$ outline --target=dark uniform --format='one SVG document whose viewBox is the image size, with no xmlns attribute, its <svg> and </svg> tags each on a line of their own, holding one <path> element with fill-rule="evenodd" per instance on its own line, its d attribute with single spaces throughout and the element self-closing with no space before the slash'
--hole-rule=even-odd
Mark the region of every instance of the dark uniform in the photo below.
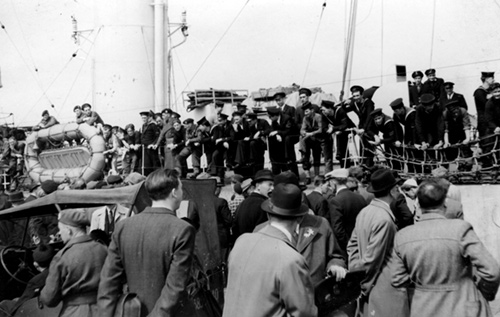
<svg viewBox="0 0 500 317">
<path fill-rule="evenodd" d="M 423 84 L 423 93 L 426 94 L 424 93 L 432 94 L 435 98 L 435 100 L 439 100 L 442 94 L 444 94 L 444 80 L 441 78 L 434 77 L 431 81 L 431 79 L 426 80 Z M 428 76 L 436 73 L 435 69 L 429 69 L 425 71 L 426 76 Z"/>
<path fill-rule="evenodd" d="M 142 126 L 141 133 L 141 143 L 143 146 L 143 163 L 142 161 L 143 169 L 143 174 L 147 176 L 153 171 L 159 167 L 159 162 L 158 153 L 156 149 L 147 148 L 149 145 L 153 145 L 158 138 L 159 132 L 158 128 L 155 122 L 150 119 L 150 121 Z"/>
<path fill-rule="evenodd" d="M 236 158 L 236 162 L 243 162 L 244 164 L 248 164 L 252 166 L 252 176 L 258 171 L 264 169 L 264 156 L 267 146 L 266 139 L 271 131 L 271 126 L 265 119 L 258 119 L 256 114 L 252 113 L 247 115 L 250 139 L 249 141 L 239 141 L 244 144 L 238 147 Z"/>
<path fill-rule="evenodd" d="M 229 143 L 229 148 L 227 154 L 227 161 L 230 165 L 235 166 L 236 164 L 240 166 L 245 165 L 246 161 L 242 156 L 237 156 L 238 148 L 243 147 L 242 152 L 249 152 L 244 148 L 248 147 L 248 143 L 244 141 L 245 138 L 250 137 L 250 132 L 248 124 L 244 118 L 243 120 L 243 114 L 239 112 L 233 113 L 233 117 L 236 116 L 240 116 L 240 122 L 237 124 L 233 123 L 229 125 L 232 130 L 232 139 Z"/>
<path fill-rule="evenodd" d="M 403 141 L 405 145 L 413 145 L 415 142 L 415 119 L 416 113 L 415 109 L 403 106 L 404 110 L 404 115 L 399 116 L 394 112 L 393 118 L 394 122 L 395 122 L 404 128 L 404 133 Z"/>
<path fill-rule="evenodd" d="M 434 146 L 443 140 L 444 134 L 444 123 L 443 114 L 432 98 L 428 100 L 428 102 L 434 104 L 433 109 L 429 112 L 426 111 L 424 104 L 418 106 L 416 109 L 415 123 L 417 140 L 416 143 L 420 144 L 424 142 L 429 144 L 430 146 Z"/>
<path fill-rule="evenodd" d="M 462 142 L 467 139 L 466 131 L 470 131 L 471 125 L 469 115 L 466 109 L 459 106 L 461 104 L 457 101 L 452 101 L 446 105 L 446 109 L 443 114 L 445 127 L 445 132 L 448 136 L 448 141 L 450 145 L 454 145 Z M 459 154 L 459 149 L 454 147 L 445 149 L 447 161 L 451 161 L 457 158 Z M 468 157 L 472 154 L 469 147 L 464 147 L 462 150 L 462 157 Z"/>
<path fill-rule="evenodd" d="M 136 150 L 129 148 L 122 162 L 122 165 L 124 174 L 128 174 L 137 171 L 137 164 L 139 160 L 140 154 L 140 150 Z M 131 136 L 127 131 L 124 137 L 124 141 L 130 146 L 134 145 L 141 144 L 141 134 L 137 131 L 133 131 Z M 130 129 L 130 126 L 125 128 Z"/>
<path fill-rule="evenodd" d="M 295 144 L 299 134 L 299 130 L 292 118 L 282 114 L 278 107 L 271 107 L 267 109 L 270 117 L 276 118 L 276 120 L 272 120 L 271 127 L 272 132 L 276 131 L 278 133 L 268 137 L 268 142 L 269 156 L 271 161 L 273 174 L 277 175 L 285 171 L 290 170 L 298 176 L 298 169 L 296 161 L 295 148 Z M 277 139 L 279 135 L 280 140 Z"/>
<path fill-rule="evenodd" d="M 348 138 L 349 132 L 345 130 L 349 127 L 349 122 L 344 110 L 341 106 L 335 107 L 334 106 L 333 102 L 327 101 L 322 101 L 322 107 L 326 107 L 328 109 L 332 109 L 332 115 L 322 113 L 324 141 L 322 146 L 325 163 L 325 172 L 330 172 L 333 168 L 332 156 L 333 152 L 333 139 L 335 136 L 337 146 L 336 153 L 336 157 L 343 168 L 347 164 L 349 164 L 349 160 L 346 160 L 347 154 Z"/>
<path fill-rule="evenodd" d="M 223 183 L 225 172 L 224 157 L 227 150 L 223 143 L 229 143 L 233 138 L 233 130 L 229 122 L 227 122 L 227 115 L 222 113 L 219 116 L 219 123 L 222 119 L 226 121 L 224 123 L 220 123 L 213 127 L 211 133 L 211 137 L 214 144 L 214 150 L 212 154 L 212 162 L 215 167 L 215 175 L 219 177 Z"/>
<path fill-rule="evenodd" d="M 414 71 L 412 74 L 412 78 L 415 79 L 416 77 L 420 77 L 420 81 L 419 82 L 411 83 L 409 85 L 409 93 L 410 107 L 415 107 L 420 104 L 420 96 L 422 95 L 423 91 L 423 85 L 421 81 L 424 75 L 421 71 Z"/>
<path fill-rule="evenodd" d="M 486 131 L 486 135 L 493 135 L 496 129 L 500 127 L 500 100 L 493 97 L 486 103 L 484 117 L 485 123 L 487 127 Z M 488 153 L 494 149 L 494 145 L 496 145 L 496 149 L 500 149 L 498 133 L 496 135 L 485 140 L 483 147 L 483 153 Z M 497 163 L 500 158 L 497 153 L 496 157 Z M 491 165 L 491 160 L 488 165 Z"/>
<path fill-rule="evenodd" d="M 186 177 L 187 163 L 187 158 L 195 151 L 197 147 L 200 148 L 199 141 L 197 137 L 198 131 L 198 126 L 193 123 L 190 129 L 185 129 L 185 140 L 186 144 L 183 148 L 179 150 L 179 152 L 176 156 L 176 167 L 182 169 L 182 177 Z M 193 161 L 193 168 L 195 173 L 199 175 L 200 167 L 199 161 L 196 167 Z M 192 124 L 192 119 L 188 119 L 184 121 L 184 123 L 191 122 Z M 199 143 L 196 147 L 195 143 Z"/>
<path fill-rule="evenodd" d="M 384 145 L 384 149 L 386 153 L 386 157 L 391 168 L 395 170 L 401 170 L 401 165 L 400 161 L 402 157 L 402 153 L 401 149 L 395 146 L 395 142 L 398 141 L 403 142 L 403 135 L 401 126 L 395 123 L 395 121 L 390 117 L 384 114 L 380 108 L 373 111 L 371 115 L 372 117 L 383 116 L 382 122 L 378 125 L 375 120 L 372 120 L 366 132 L 366 136 L 372 140 L 380 133 L 382 133 L 382 137 L 379 142 Z"/>
<path fill-rule="evenodd" d="M 478 133 L 480 138 L 487 135 L 488 125 L 486 121 L 485 114 L 486 105 L 488 100 L 489 91 L 481 85 L 475 91 L 473 96 L 474 96 L 477 114 L 477 123 Z"/>
<path fill-rule="evenodd" d="M 397 98 L 399 99 L 394 100 L 390 105 L 394 112 L 393 119 L 397 126 L 399 127 L 402 134 L 402 139 L 399 140 L 403 143 L 402 145 L 407 148 L 401 153 L 407 157 L 406 163 L 408 168 L 408 172 L 415 172 L 415 167 L 414 162 L 418 161 L 417 158 L 422 159 L 421 151 L 409 146 L 414 145 L 416 141 L 416 131 L 415 124 L 416 110 L 412 108 L 405 107 L 401 98 Z"/>
</svg>

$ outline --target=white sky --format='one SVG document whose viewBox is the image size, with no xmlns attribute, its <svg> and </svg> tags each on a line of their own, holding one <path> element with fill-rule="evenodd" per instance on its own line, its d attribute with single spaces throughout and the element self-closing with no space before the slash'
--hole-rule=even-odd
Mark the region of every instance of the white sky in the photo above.
<svg viewBox="0 0 500 317">
<path fill-rule="evenodd" d="M 174 50 L 175 93 L 178 97 L 183 89 L 246 89 L 250 91 L 295 83 L 306 86 L 319 86 L 338 97 L 342 72 L 348 0 L 328 1 L 320 22 L 323 0 L 249 0 L 245 7 L 246 0 L 170 0 L 169 5 L 170 22 L 179 22 L 182 11 L 186 9 L 190 35 L 186 43 Z M 438 70 L 438 76 L 456 82 L 455 90 L 465 95 L 472 113 L 474 108 L 472 93 L 480 83 L 479 78 L 481 70 L 500 70 L 497 50 L 500 7 L 494 0 L 475 1 L 457 0 L 359 0 L 352 78 L 354 83 L 367 87 L 395 82 L 395 64 L 406 64 L 409 80 L 412 71 L 432 66 Z M 77 17 L 80 29 L 93 28 L 94 14 L 92 0 L 65 1 L 57 0 L 0 0 L 0 20 L 6 27 L 8 34 L 0 29 L 0 66 L 3 86 L 0 90 L 0 112 L 15 113 L 16 124 L 32 124 L 39 121 L 41 112 L 54 104 L 53 110 L 62 121 L 72 119 L 72 106 L 88 101 L 92 93 L 92 64 L 86 60 L 87 47 L 83 44 L 77 58 L 68 63 L 70 56 L 78 47 L 71 40 L 71 14 Z M 112 116 L 120 107 L 116 105 L 95 105 L 106 121 L 116 120 L 118 124 L 125 124 L 127 120 L 138 123 L 135 109 L 123 116 Z M 117 14 L 128 16 L 127 5 L 145 0 L 108 0 Z M 174 44 L 182 38 L 178 32 L 171 37 Z M 241 13 L 230 29 L 229 27 L 241 9 Z M 111 43 L 108 48 L 111 53 L 115 46 Z"/>
</svg>

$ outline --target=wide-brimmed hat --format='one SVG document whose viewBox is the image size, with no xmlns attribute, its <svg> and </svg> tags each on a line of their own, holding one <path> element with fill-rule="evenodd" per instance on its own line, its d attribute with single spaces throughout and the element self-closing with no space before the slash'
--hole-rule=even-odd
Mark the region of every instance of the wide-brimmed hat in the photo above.
<svg viewBox="0 0 500 317">
<path fill-rule="evenodd" d="M 301 183 L 298 176 L 294 173 L 290 171 L 285 171 L 275 176 L 274 181 L 274 186 L 278 185 L 279 184 L 293 184 L 300 188 L 302 190 L 303 190 L 307 189 L 307 185 L 305 183 Z"/>
<path fill-rule="evenodd" d="M 371 175 L 371 179 L 370 184 L 367 189 L 368 192 L 373 193 L 383 192 L 384 191 L 390 189 L 396 185 L 397 181 L 393 174 L 393 172 L 389 169 L 383 168 L 377 170 Z"/>
<path fill-rule="evenodd" d="M 339 168 L 341 169 L 336 169 L 332 171 L 327 173 L 325 176 L 325 180 L 336 179 L 347 179 L 349 176 L 349 170 L 344 168 Z"/>
<path fill-rule="evenodd" d="M 291 184 L 286 184 L 282 183 L 275 186 L 271 198 L 265 201 L 261 204 L 261 208 L 265 211 L 270 214 L 281 216 L 290 217 L 299 217 L 305 215 L 308 211 L 309 208 L 306 205 L 302 204 L 302 193 L 298 186 Z"/>
<path fill-rule="evenodd" d="M 271 170 L 265 169 L 257 171 L 253 179 L 253 182 L 254 184 L 262 181 L 274 181 L 274 176 Z"/>
<path fill-rule="evenodd" d="M 23 193 L 19 191 L 20 192 L 14 192 L 10 193 L 8 197 L 8 201 L 12 203 L 16 203 L 19 202 L 24 201 L 24 197 Z"/>
</svg>

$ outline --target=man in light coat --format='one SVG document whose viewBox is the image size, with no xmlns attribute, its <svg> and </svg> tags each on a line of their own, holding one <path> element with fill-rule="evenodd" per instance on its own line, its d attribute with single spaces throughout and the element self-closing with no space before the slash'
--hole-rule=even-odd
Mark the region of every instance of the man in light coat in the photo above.
<svg viewBox="0 0 500 317">
<path fill-rule="evenodd" d="M 267 212 L 269 219 L 269 224 L 259 232 L 244 234 L 238 239 L 229 257 L 228 280 L 223 317 L 257 317 L 290 316 L 303 317 L 316 316 L 317 309 L 314 303 L 314 290 L 312 285 L 308 266 L 305 259 L 297 251 L 294 246 L 296 238 L 295 231 L 300 220 L 308 211 L 308 207 L 302 204 L 302 194 L 299 188 L 292 184 L 285 184 L 281 183 L 275 187 L 271 199 L 262 203 L 262 208 Z"/>
<path fill-rule="evenodd" d="M 398 195 L 397 181 L 390 169 L 379 169 L 372 174 L 371 183 L 367 190 L 374 193 L 375 197 L 368 206 L 361 210 L 357 217 L 355 226 L 347 247 L 349 259 L 349 270 L 362 269 L 366 272 L 366 277 L 361 283 L 362 295 L 358 302 L 358 309 L 360 316 L 389 317 L 397 317 L 406 316 L 409 312 L 407 292 L 405 288 L 397 289 L 391 286 L 390 271 L 387 263 L 391 261 L 393 242 L 397 230 L 396 219 L 390 208 L 390 204 Z"/>
<path fill-rule="evenodd" d="M 500 281 L 500 269 L 496 261 L 483 245 L 468 222 L 458 219 L 449 219 L 445 217 L 446 209 L 445 205 L 446 191 L 437 181 L 427 181 L 419 186 L 417 195 L 423 214 L 419 222 L 398 232 L 395 239 L 393 253 L 393 260 L 390 264 L 392 279 L 392 283 L 395 287 L 410 286 L 416 288 L 411 303 L 411 316 L 494 316 L 486 300 L 494 300 Z"/>
<path fill-rule="evenodd" d="M 127 284 L 130 292 L 137 295 L 142 304 L 141 311 L 141 316 L 174 316 L 179 309 L 179 304 L 187 295 L 185 291 L 190 272 L 193 255 L 195 236 L 195 228 L 187 222 L 177 218 L 176 212 L 183 198 L 182 184 L 176 171 L 159 169 L 150 174 L 145 182 L 145 187 L 152 201 L 152 205 L 136 216 L 118 222 L 109 247 L 105 264 L 102 270 L 98 296 L 99 317 L 112 317 L 123 288 L 123 284 Z"/>
</svg>

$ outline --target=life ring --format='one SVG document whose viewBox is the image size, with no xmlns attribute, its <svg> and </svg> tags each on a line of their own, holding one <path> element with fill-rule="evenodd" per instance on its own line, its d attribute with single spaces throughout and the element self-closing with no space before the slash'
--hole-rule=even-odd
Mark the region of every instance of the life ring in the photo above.
<svg viewBox="0 0 500 317">
<path fill-rule="evenodd" d="M 25 161 L 27 170 L 30 177 L 36 184 L 48 180 L 52 180 L 59 183 L 66 179 L 72 180 L 77 178 L 81 178 L 87 182 L 97 179 L 101 175 L 105 164 L 105 160 L 103 152 L 105 151 L 105 142 L 103 136 L 99 134 L 96 128 L 85 123 L 80 124 L 76 123 L 68 123 L 64 124 L 59 124 L 34 132 L 27 137 L 25 151 Z M 84 138 L 88 142 L 88 147 L 76 147 L 60 148 L 43 151 L 49 144 L 77 141 Z"/>
</svg>

